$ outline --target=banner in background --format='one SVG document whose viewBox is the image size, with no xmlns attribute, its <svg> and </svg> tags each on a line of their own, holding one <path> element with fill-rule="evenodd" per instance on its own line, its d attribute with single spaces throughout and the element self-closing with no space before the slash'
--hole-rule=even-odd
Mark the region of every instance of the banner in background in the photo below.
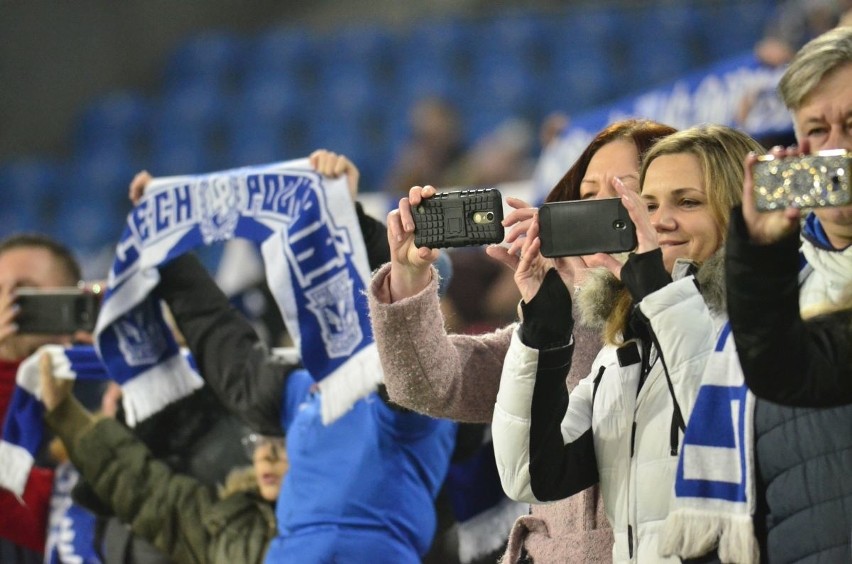
<svg viewBox="0 0 852 564">
<path fill-rule="evenodd" d="M 599 131 L 612 122 L 627 118 L 647 118 L 681 129 L 704 123 L 716 123 L 740 128 L 757 138 L 792 131 L 791 115 L 777 95 L 776 87 L 785 68 L 771 68 L 762 64 L 750 53 L 722 61 L 702 70 L 691 73 L 669 84 L 638 95 L 629 96 L 611 104 L 572 117 L 569 125 L 559 138 L 543 151 L 536 168 L 534 179 L 534 198 L 539 204 Z"/>
</svg>

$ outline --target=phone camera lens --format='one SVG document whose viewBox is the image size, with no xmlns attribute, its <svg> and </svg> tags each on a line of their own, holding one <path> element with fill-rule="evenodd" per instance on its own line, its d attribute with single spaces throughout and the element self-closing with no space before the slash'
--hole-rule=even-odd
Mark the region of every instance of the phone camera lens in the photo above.
<svg viewBox="0 0 852 564">
<path fill-rule="evenodd" d="M 626 223 L 622 220 L 615 220 L 613 223 L 613 227 L 618 230 L 622 230 L 626 228 Z"/>
<path fill-rule="evenodd" d="M 487 212 L 486 215 L 486 219 L 489 223 L 490 222 L 494 220 L 494 216 L 493 212 Z"/>
</svg>

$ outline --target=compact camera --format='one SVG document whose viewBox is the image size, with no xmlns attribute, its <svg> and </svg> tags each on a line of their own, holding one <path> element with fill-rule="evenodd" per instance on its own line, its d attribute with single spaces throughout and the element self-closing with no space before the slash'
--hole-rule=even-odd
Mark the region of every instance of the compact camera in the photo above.
<svg viewBox="0 0 852 564">
<path fill-rule="evenodd" d="M 78 331 L 92 332 L 95 327 L 101 303 L 101 286 L 94 285 L 90 288 L 80 288 L 74 287 L 42 289 L 44 288 L 24 287 L 16 289 L 16 303 L 20 309 L 15 321 L 21 334 L 72 334 Z"/>
</svg>

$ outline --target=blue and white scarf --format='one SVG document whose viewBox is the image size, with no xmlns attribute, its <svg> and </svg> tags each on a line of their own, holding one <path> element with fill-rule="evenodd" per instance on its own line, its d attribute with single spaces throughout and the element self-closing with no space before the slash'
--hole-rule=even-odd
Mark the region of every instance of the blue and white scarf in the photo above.
<svg viewBox="0 0 852 564">
<path fill-rule="evenodd" d="M 0 440 L 0 486 L 21 497 L 36 456 L 42 446 L 45 437 L 43 420 L 44 408 L 41 400 L 39 361 L 43 353 L 49 354 L 53 365 L 54 377 L 62 379 L 91 379 L 102 380 L 108 378 L 105 369 L 92 346 L 78 346 L 67 349 L 59 345 L 46 345 L 22 362 L 18 369 L 15 388 L 5 417 L 2 440 Z"/>
<path fill-rule="evenodd" d="M 40 379 L 39 362 L 43 354 L 50 355 L 54 378 L 72 380 L 108 380 L 110 376 L 93 346 L 81 345 L 66 347 L 59 345 L 44 345 L 20 364 L 16 377 L 16 385 L 5 416 L 2 439 L 0 439 L 0 487 L 9 490 L 20 497 L 23 493 L 36 456 L 43 446 L 46 436 L 43 419 L 44 412 Z M 182 360 L 194 369 L 194 363 L 187 350 L 181 350 Z M 131 387 L 125 394 L 132 400 L 134 394 L 145 391 Z"/>
<path fill-rule="evenodd" d="M 374 390 L 383 377 L 369 322 L 365 290 L 370 270 L 357 216 L 345 180 L 321 177 L 304 158 L 299 160 L 193 176 L 153 179 L 139 204 L 131 211 L 116 252 L 95 333 L 97 357 L 90 348 L 49 347 L 57 378 L 112 378 L 122 386 L 126 421 L 132 426 L 204 385 L 187 355 L 182 354 L 152 292 L 160 280 L 158 267 L 194 248 L 242 236 L 260 244 L 267 280 L 306 367 L 320 384 L 323 420 L 327 424 L 348 411 L 356 401 Z M 21 495 L 43 436 L 37 354 L 22 364 L 0 447 L 0 486 Z"/>
<path fill-rule="evenodd" d="M 280 163 L 235 169 L 207 174 L 152 179 L 142 199 L 131 212 L 117 249 L 96 331 L 97 346 L 110 374 L 128 390 L 140 391 L 123 404 L 130 422 L 137 422 L 202 385 L 199 377 L 180 359 L 175 341 L 151 292 L 159 281 L 158 267 L 196 247 L 215 244 L 236 237 L 246 238 L 260 245 L 267 280 L 289 332 L 301 354 L 303 364 L 318 382 L 323 395 L 323 421 L 329 423 L 347 411 L 356 400 L 375 389 L 382 376 L 370 326 L 365 290 L 369 277 L 367 254 L 345 178 L 329 179 L 317 173 L 306 158 Z"/>
<path fill-rule="evenodd" d="M 759 562 L 759 548 L 755 537 L 752 519 L 755 507 L 753 431 L 754 397 L 746 387 L 728 322 L 722 329 L 713 354 L 709 359 L 685 433 L 674 485 L 674 500 L 660 536 L 660 553 L 666 556 L 676 555 L 685 558 L 702 556 L 718 548 L 718 554 L 722 561 L 744 563 Z"/>
<path fill-rule="evenodd" d="M 64 462 L 57 467 L 54 480 L 54 485 L 50 502 L 50 513 L 48 534 L 45 550 L 45 564 L 64 564 L 68 563 L 89 564 L 98 564 L 102 562 L 96 549 L 96 519 L 95 515 L 74 502 L 72 498 L 72 491 L 79 479 L 79 472 L 68 462 Z"/>
</svg>

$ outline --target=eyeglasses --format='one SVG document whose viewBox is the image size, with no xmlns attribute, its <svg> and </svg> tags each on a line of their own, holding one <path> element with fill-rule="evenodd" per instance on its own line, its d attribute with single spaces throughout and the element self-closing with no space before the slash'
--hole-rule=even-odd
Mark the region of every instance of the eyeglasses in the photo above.
<svg viewBox="0 0 852 564">
<path fill-rule="evenodd" d="M 270 454 L 277 459 L 285 458 L 286 454 L 284 439 L 283 437 L 270 436 L 252 433 L 242 437 L 241 442 L 248 457 L 253 459 L 257 449 L 268 445 L 270 448 Z"/>
</svg>

